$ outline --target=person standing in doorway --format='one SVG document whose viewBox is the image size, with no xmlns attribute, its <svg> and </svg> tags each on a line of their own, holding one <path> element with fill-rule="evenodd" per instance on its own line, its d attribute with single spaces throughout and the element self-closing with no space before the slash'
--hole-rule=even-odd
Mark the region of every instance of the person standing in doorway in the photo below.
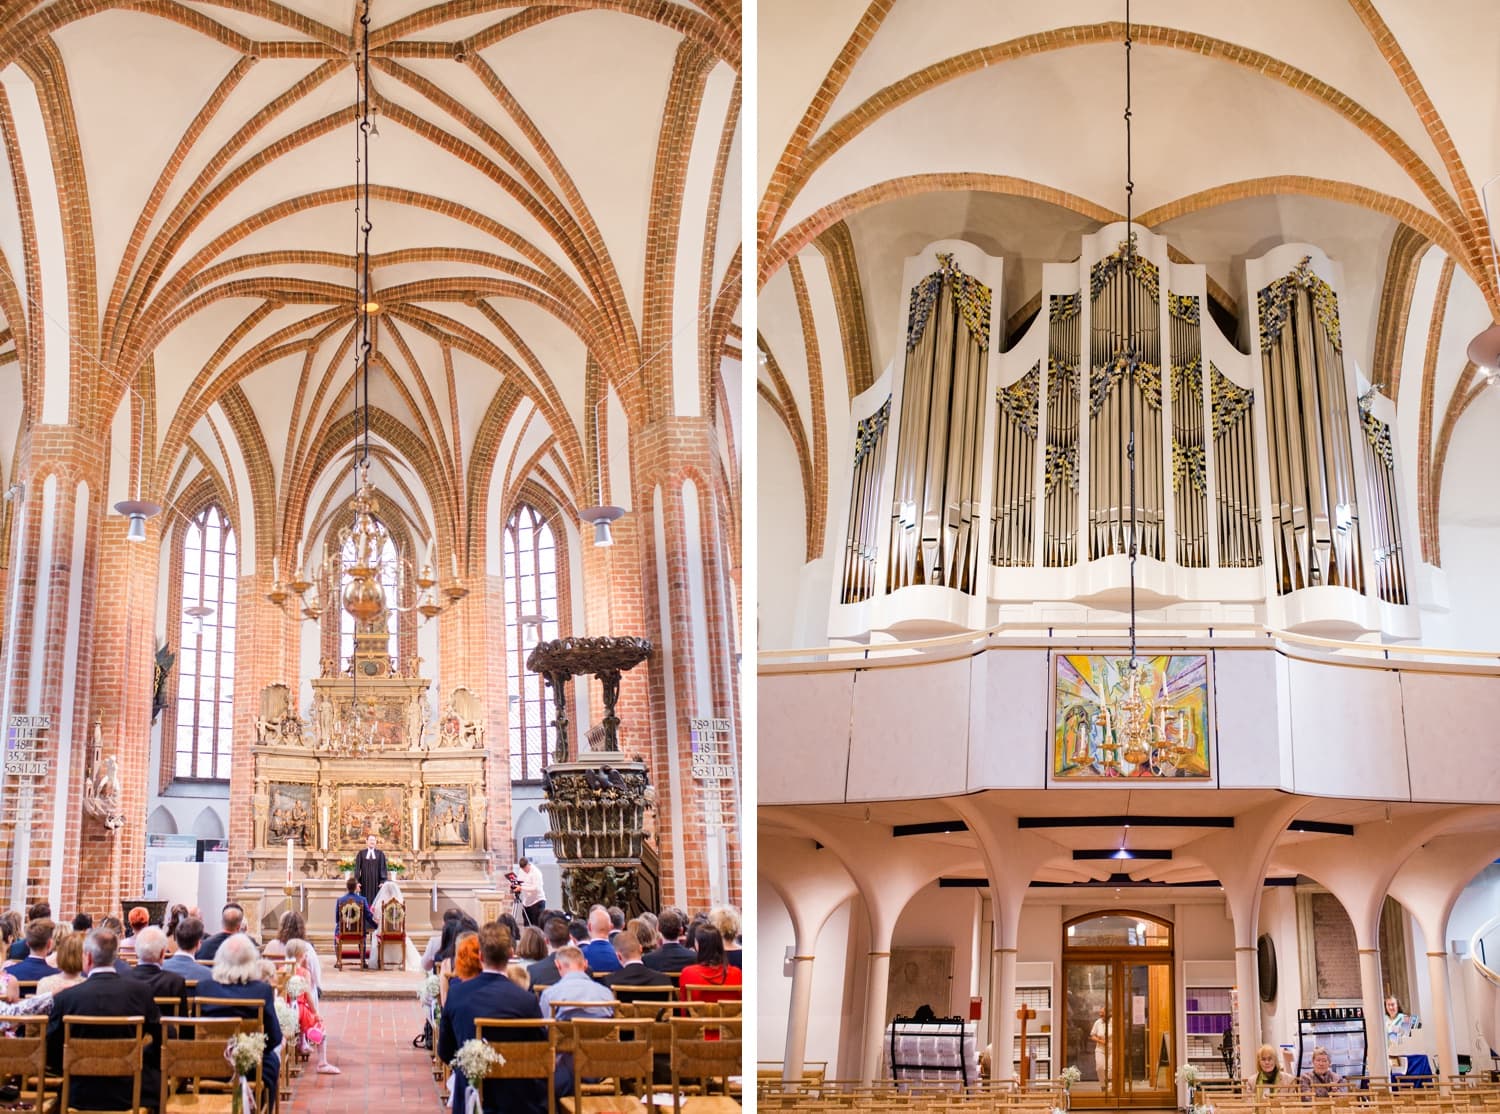
<svg viewBox="0 0 1500 1114">
<path fill-rule="evenodd" d="M 1107 1005 L 1099 1007 L 1098 1016 L 1091 1028 L 1090 1038 L 1093 1043 L 1096 1074 L 1101 1090 L 1108 1090 L 1109 1080 L 1110 1041 L 1112 1033 L 1112 1028 Z"/>
</svg>

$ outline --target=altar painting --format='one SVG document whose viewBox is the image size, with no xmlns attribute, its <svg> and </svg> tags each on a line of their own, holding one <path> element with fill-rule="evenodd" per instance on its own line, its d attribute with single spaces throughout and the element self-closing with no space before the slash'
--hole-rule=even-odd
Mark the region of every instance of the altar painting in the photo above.
<svg viewBox="0 0 1500 1114">
<path fill-rule="evenodd" d="M 401 786 L 340 786 L 337 791 L 338 818 L 337 829 L 340 844 L 346 846 L 363 844 L 368 835 L 374 834 L 383 847 L 406 846 L 408 841 L 403 838 L 404 792 Z"/>
<path fill-rule="evenodd" d="M 1133 754 L 1120 736 L 1119 700 L 1124 693 L 1130 657 L 1110 655 L 1060 654 L 1054 656 L 1054 716 L 1052 750 L 1052 776 L 1054 780 L 1104 780 L 1117 778 L 1206 780 L 1211 778 L 1208 657 L 1202 654 L 1141 656 L 1138 660 L 1146 671 L 1140 689 L 1150 727 L 1148 742 Z"/>
<path fill-rule="evenodd" d="M 297 846 L 312 847 L 315 828 L 313 806 L 313 787 L 309 784 L 273 783 L 269 786 L 270 804 L 267 837 L 270 843 L 280 845 L 290 838 Z"/>
<path fill-rule="evenodd" d="M 427 791 L 428 845 L 434 847 L 468 847 L 470 843 L 469 788 L 465 786 L 429 786 Z"/>
</svg>

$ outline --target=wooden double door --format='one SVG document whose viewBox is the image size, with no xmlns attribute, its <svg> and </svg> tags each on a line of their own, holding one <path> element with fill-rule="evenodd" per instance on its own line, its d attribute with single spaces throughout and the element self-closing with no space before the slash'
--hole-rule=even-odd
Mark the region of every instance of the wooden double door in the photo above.
<svg viewBox="0 0 1500 1114">
<path fill-rule="evenodd" d="M 1176 1106 L 1173 964 L 1170 951 L 1142 954 L 1144 948 L 1127 949 L 1064 948 L 1061 1064 L 1078 1066 L 1083 1078 L 1072 1087 L 1073 1106 L 1082 1108 L 1169 1107 Z"/>
</svg>

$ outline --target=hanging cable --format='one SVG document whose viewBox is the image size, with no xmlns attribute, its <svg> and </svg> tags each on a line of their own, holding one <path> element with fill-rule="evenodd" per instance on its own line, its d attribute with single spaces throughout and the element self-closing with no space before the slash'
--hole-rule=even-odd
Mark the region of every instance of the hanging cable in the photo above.
<svg viewBox="0 0 1500 1114">
<path fill-rule="evenodd" d="M 1127 445 L 1128 493 L 1130 509 L 1129 574 L 1129 621 L 1130 667 L 1133 672 L 1138 666 L 1137 653 L 1136 569 L 1139 546 L 1139 524 L 1136 481 L 1136 428 L 1137 358 L 1135 344 L 1135 258 L 1133 218 L 1132 113 L 1132 83 L 1131 79 L 1132 33 L 1130 0 L 1125 0 L 1125 107 L 1123 115 L 1126 140 L 1126 244 L 1124 257 L 1126 297 L 1126 334 L 1123 353 L 1126 362 L 1124 380 L 1128 394 L 1128 432 Z"/>
<path fill-rule="evenodd" d="M 375 309 L 371 279 L 370 238 L 372 227 L 370 204 L 370 141 L 372 126 L 370 84 L 370 25 L 369 0 L 362 0 L 359 19 L 360 41 L 356 66 L 358 127 L 356 139 L 356 194 L 357 240 L 356 276 L 357 324 L 356 404 L 362 409 L 361 452 L 355 468 L 368 463 L 370 454 L 370 394 L 371 316 Z"/>
</svg>

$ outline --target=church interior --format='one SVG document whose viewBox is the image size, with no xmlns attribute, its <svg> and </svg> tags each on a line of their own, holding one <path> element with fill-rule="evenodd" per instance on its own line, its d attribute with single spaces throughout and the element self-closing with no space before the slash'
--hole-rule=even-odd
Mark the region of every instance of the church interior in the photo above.
<svg viewBox="0 0 1500 1114">
<path fill-rule="evenodd" d="M 0 907 L 27 924 L 106 919 L 173 925 L 180 905 L 214 932 L 231 905 L 257 945 L 284 937 L 290 916 L 319 953 L 333 1031 L 382 1016 L 361 988 L 404 994 L 426 977 L 416 959 L 458 914 L 484 927 L 515 914 L 517 865 L 539 871 L 525 902 L 583 924 L 595 904 L 636 919 L 674 908 L 693 921 L 742 906 L 744 855 L 740 794 L 742 12 L 734 2 L 443 3 L 365 0 L 62 4 L 23 0 L 0 5 L 0 649 L 7 761 L 0 799 Z M 401 905 L 400 972 L 348 963 L 334 918 L 349 885 L 377 904 L 361 865 L 368 844 Z M 412 1092 L 375 1072 L 346 1101 L 379 1110 Z M 425 1080 L 421 1105 L 437 1108 L 439 1092 L 407 1033 L 390 1035 Z M 291 1098 L 294 1108 L 329 1109 L 322 1089 Z M 423 1029 L 413 993 L 399 1026 Z"/>
<path fill-rule="evenodd" d="M 828 1110 L 839 1100 L 887 1108 L 1297 1110 L 1350 1101 L 1384 1109 L 1500 1108 L 1495 934 L 1500 925 L 1496 543 L 1500 283 L 1493 218 L 1500 210 L 1500 8 L 1486 2 L 974 4 L 761 1 L 757 14 L 758 747 L 756 1036 L 767 1108 Z"/>
</svg>

